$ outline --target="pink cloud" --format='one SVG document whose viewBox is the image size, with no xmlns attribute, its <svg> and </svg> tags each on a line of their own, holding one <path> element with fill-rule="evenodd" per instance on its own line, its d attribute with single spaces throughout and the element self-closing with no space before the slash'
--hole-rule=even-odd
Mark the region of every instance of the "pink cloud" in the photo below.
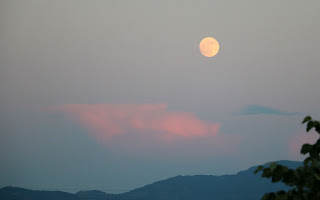
<svg viewBox="0 0 320 200">
<path fill-rule="evenodd" d="M 304 158 L 306 156 L 303 156 L 300 152 L 302 145 L 306 143 L 310 144 L 314 144 L 319 138 L 319 133 L 318 135 L 315 131 L 311 131 L 307 133 L 305 132 L 301 132 L 292 136 L 289 140 L 288 142 L 289 148 L 289 157 L 292 159 L 298 159 L 300 160 Z"/>
<path fill-rule="evenodd" d="M 109 104 L 66 104 L 60 106 L 50 107 L 48 111 L 53 111 L 63 113 L 68 118 L 84 127 L 97 139 L 106 142 L 112 140 L 115 136 L 133 133 L 140 133 L 144 135 L 148 134 L 170 141 L 180 138 L 190 139 L 191 138 L 200 138 L 217 135 L 219 130 L 219 123 L 204 122 L 191 113 L 185 112 L 167 111 L 167 104 L 129 104 L 125 105 Z"/>
</svg>

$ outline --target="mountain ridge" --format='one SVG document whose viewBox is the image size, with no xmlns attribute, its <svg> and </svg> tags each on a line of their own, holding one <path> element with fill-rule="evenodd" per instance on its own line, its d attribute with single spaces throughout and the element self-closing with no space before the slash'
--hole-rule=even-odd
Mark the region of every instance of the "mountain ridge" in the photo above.
<svg viewBox="0 0 320 200">
<path fill-rule="evenodd" d="M 258 166 L 254 166 L 234 174 L 217 176 L 217 175 L 191 175 L 184 176 L 180 175 L 146 185 L 121 194 L 111 194 L 96 190 L 86 191 L 80 191 L 74 194 L 58 191 L 40 191 L 8 186 L 0 189 L 0 199 L 7 200 L 11 199 L 20 200 L 40 200 L 44 199 L 51 200 L 106 200 L 179 200 L 192 200 L 196 199 L 200 200 L 219 199 L 231 200 L 236 199 L 244 199 L 251 200 L 260 199 L 264 193 L 285 189 L 289 189 L 283 183 L 271 183 L 271 180 L 262 178 L 260 174 L 252 174 Z M 282 160 L 280 161 L 275 161 L 279 164 L 285 165 L 291 168 L 296 168 L 302 164 L 302 162 Z M 269 162 L 263 165 L 269 165 Z"/>
</svg>

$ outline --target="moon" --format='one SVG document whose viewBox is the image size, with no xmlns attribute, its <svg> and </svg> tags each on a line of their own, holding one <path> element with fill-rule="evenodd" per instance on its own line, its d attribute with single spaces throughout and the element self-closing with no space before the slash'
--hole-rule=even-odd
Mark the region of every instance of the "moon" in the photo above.
<svg viewBox="0 0 320 200">
<path fill-rule="evenodd" d="M 201 54 L 207 57 L 212 57 L 216 55 L 219 51 L 219 44 L 217 40 L 212 37 L 207 37 L 203 39 L 202 39 L 199 45 L 199 47 Z"/>
</svg>

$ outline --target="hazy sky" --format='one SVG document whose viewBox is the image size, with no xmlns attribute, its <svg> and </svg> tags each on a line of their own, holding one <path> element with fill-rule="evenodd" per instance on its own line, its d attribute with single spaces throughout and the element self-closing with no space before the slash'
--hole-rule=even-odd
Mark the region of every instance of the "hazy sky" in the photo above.
<svg viewBox="0 0 320 200">
<path fill-rule="evenodd" d="M 0 73 L 0 187 L 11 185 L 35 189 L 56 189 L 70 191 L 97 189 L 112 193 L 125 191 L 176 175 L 219 174 L 233 173 L 256 164 L 282 159 L 299 160 L 299 145 L 315 137 L 314 133 L 305 134 L 301 121 L 305 115 L 311 115 L 316 119 L 320 119 L 320 68 L 319 51 L 320 41 L 320 1 L 265 1 L 175 1 L 171 0 L 153 1 L 102 1 L 58 0 L 54 1 L 34 0 L 1 0 L 0 5 Z M 220 52 L 213 58 L 204 57 L 199 51 L 199 44 L 202 38 L 209 36 L 216 38 L 220 45 Z"/>
</svg>

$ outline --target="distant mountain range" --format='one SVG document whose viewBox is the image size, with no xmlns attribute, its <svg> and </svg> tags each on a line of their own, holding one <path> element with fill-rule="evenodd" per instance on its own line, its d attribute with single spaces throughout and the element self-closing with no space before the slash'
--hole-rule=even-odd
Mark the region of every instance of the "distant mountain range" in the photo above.
<svg viewBox="0 0 320 200">
<path fill-rule="evenodd" d="M 214 199 L 219 200 L 256 200 L 261 199 L 262 195 L 267 192 L 277 191 L 283 189 L 287 189 L 287 187 L 281 183 L 272 183 L 270 179 L 261 178 L 261 174 L 256 175 L 253 173 L 257 167 L 257 165 L 246 170 L 233 175 L 224 175 L 220 176 L 206 175 L 184 176 L 179 176 L 156 182 L 128 192 L 120 194 L 108 194 L 97 190 L 89 191 L 81 191 L 74 194 L 57 191 L 37 191 L 14 187 L 5 187 L 0 189 L 0 199 L 3 200 L 210 200 Z M 286 165 L 290 168 L 296 168 L 302 164 L 301 162 L 289 161 L 277 161 L 278 164 Z"/>
</svg>

